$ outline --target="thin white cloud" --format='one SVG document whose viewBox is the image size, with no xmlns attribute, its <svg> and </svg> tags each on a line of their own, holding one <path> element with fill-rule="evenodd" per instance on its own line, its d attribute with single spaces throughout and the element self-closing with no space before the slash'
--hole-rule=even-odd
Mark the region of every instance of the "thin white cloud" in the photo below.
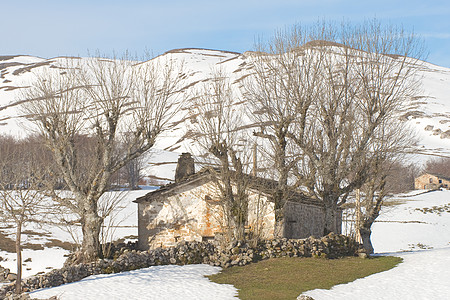
<svg viewBox="0 0 450 300">
<path fill-rule="evenodd" d="M 428 38 L 443 39 L 450 39 L 450 33 L 421 33 L 420 36 L 424 38 Z"/>
</svg>

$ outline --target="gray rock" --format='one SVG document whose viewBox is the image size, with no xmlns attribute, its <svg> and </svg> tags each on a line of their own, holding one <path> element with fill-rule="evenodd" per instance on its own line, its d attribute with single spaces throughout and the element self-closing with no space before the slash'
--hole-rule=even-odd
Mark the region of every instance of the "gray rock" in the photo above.
<svg viewBox="0 0 450 300">
<path fill-rule="evenodd" d="M 8 300 L 28 300 L 32 298 L 26 293 L 19 294 L 19 295 L 11 293 L 10 295 L 9 293 L 5 299 Z"/>
<path fill-rule="evenodd" d="M 0 266 L 0 282 L 3 282 L 7 280 L 7 277 L 10 272 L 11 271 L 7 268 L 4 268 Z"/>
<path fill-rule="evenodd" d="M 11 282 L 16 280 L 17 279 L 17 275 L 13 273 L 9 273 L 6 278 L 6 280 Z"/>
<path fill-rule="evenodd" d="M 359 254 L 358 252 L 358 257 L 359 257 L 364 259 L 369 257 L 369 255 L 368 254 L 364 252 L 360 252 Z"/>
</svg>

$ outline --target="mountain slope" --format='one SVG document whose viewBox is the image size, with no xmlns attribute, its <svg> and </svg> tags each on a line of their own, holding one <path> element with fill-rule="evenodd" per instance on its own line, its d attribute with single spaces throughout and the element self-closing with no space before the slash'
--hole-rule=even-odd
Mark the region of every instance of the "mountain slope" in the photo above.
<svg viewBox="0 0 450 300">
<path fill-rule="evenodd" d="M 185 79 L 185 86 L 182 110 L 173 121 L 176 126 L 170 131 L 165 133 L 158 141 L 157 148 L 172 152 L 180 153 L 184 151 L 191 151 L 196 152 L 194 144 L 189 134 L 189 128 L 192 122 L 188 115 L 191 104 L 188 96 L 211 77 L 212 70 L 218 68 L 230 78 L 230 82 L 239 90 L 243 78 L 245 78 L 250 70 L 251 51 L 242 54 L 231 52 L 202 49 L 175 49 L 144 63 L 149 64 L 156 62 L 172 61 L 184 65 L 182 75 Z M 404 114 L 404 120 L 410 124 L 416 131 L 418 135 L 420 152 L 425 155 L 437 155 L 450 156 L 450 69 L 424 63 L 419 73 L 422 78 L 423 88 L 420 96 L 415 99 L 410 107 Z M 31 123 L 21 116 L 20 109 L 20 93 L 22 89 L 29 85 L 33 79 L 33 71 L 57 70 L 59 64 L 68 58 L 61 57 L 46 59 L 28 56 L 0 56 L 0 133 L 22 136 L 26 135 L 32 127 Z M 157 177 L 170 177 L 170 173 L 158 176 L 161 170 L 149 168 L 150 172 Z M 244 109 L 245 103 L 236 101 L 236 109 Z M 160 162 L 165 159 L 160 154 L 153 157 Z M 420 160 L 425 160 L 430 156 L 421 156 Z M 176 156 L 170 155 L 173 163 Z M 70 58 L 85 60 L 87 58 Z M 174 165 L 168 169 L 174 170 Z"/>
</svg>

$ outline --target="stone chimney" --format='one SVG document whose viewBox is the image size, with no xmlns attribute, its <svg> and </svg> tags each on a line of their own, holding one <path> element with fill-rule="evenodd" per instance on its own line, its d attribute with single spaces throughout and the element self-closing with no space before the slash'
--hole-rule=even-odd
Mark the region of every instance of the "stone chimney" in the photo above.
<svg viewBox="0 0 450 300">
<path fill-rule="evenodd" d="M 195 173 L 194 160 L 190 153 L 182 153 L 180 157 L 179 156 L 178 161 L 175 173 L 175 182 L 177 182 L 185 178 L 186 177 Z"/>
</svg>

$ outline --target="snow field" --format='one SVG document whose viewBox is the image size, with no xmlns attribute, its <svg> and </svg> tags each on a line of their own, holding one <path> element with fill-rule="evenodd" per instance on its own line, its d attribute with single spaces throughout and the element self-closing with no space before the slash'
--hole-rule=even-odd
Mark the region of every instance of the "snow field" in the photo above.
<svg viewBox="0 0 450 300">
<path fill-rule="evenodd" d="M 384 299 L 388 300 L 395 299 L 409 300 L 418 299 L 450 299 L 450 248 L 443 248 L 434 250 L 410 252 L 395 255 L 403 258 L 403 262 L 393 269 L 362 278 L 350 283 L 336 286 L 329 290 L 318 289 L 304 293 L 310 296 L 316 300 L 335 299 L 344 299 L 348 300 L 357 299 Z"/>
<path fill-rule="evenodd" d="M 220 268 L 207 265 L 190 265 L 182 266 L 171 265 L 167 266 L 156 266 L 138 270 L 116 274 L 91 276 L 75 283 L 67 284 L 62 286 L 49 289 L 45 289 L 31 293 L 31 297 L 46 298 L 56 295 L 65 300 L 77 300 L 81 299 L 88 300 L 107 299 L 111 300 L 115 299 L 119 300 L 124 299 L 140 299 L 144 300 L 157 299 L 183 300 L 188 299 L 208 300 L 213 299 L 217 300 L 236 299 L 237 291 L 232 285 L 227 285 L 214 283 L 206 279 L 204 275 L 211 275 L 219 272 Z"/>
<path fill-rule="evenodd" d="M 444 207 L 450 205 L 450 190 L 432 192 L 404 198 L 407 202 L 398 206 L 384 207 L 378 220 L 373 226 L 372 240 L 376 253 L 383 255 L 395 255 L 403 258 L 403 262 L 393 269 L 366 277 L 347 284 L 338 285 L 329 290 L 319 289 L 303 293 L 312 297 L 316 300 L 322 300 L 331 299 L 335 300 L 368 299 L 450 299 L 450 211 L 438 212 L 437 208 L 431 212 L 423 213 L 423 208 Z"/>
</svg>

